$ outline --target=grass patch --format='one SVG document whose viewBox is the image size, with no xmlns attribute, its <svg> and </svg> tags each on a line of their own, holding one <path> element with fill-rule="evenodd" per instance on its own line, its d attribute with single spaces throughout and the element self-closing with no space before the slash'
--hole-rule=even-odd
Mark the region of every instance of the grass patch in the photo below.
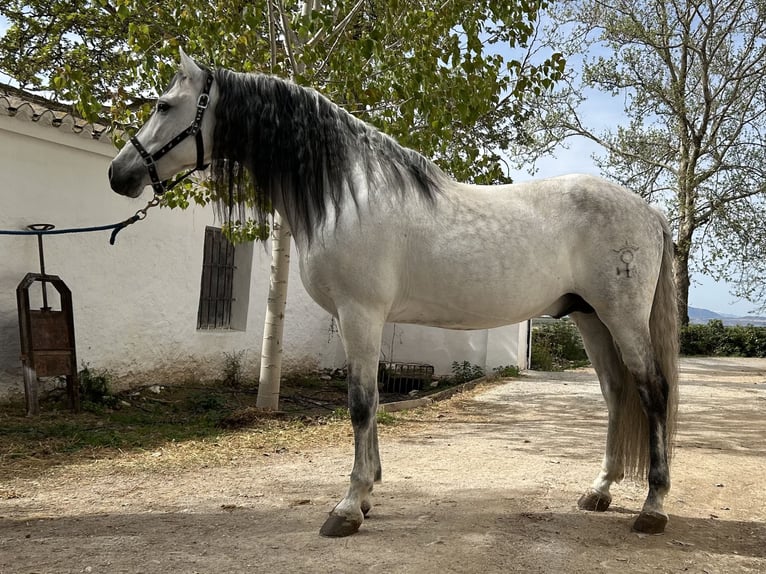
<svg viewBox="0 0 766 574">
<path fill-rule="evenodd" d="M 166 387 L 159 391 L 157 386 L 115 395 L 107 407 L 101 402 L 98 409 L 91 409 L 77 415 L 71 413 L 55 400 L 41 401 L 41 416 L 34 418 L 25 417 L 23 403 L 10 403 L 0 404 L 0 478 L 25 474 L 26 470 L 118 454 L 154 450 L 166 444 L 195 440 L 215 439 L 225 432 L 221 425 L 223 419 L 251 398 L 216 386 L 190 386 Z"/>
<path fill-rule="evenodd" d="M 499 366 L 493 369 L 494 376 L 502 378 L 519 378 L 521 374 L 519 367 L 515 365 L 506 365 L 504 366 Z"/>
<path fill-rule="evenodd" d="M 292 378 L 282 382 L 280 412 L 266 412 L 256 407 L 257 387 L 240 382 L 238 387 L 230 378 L 206 385 L 200 383 L 165 387 L 154 385 L 119 393 L 110 392 L 108 376 L 104 373 L 91 371 L 86 376 L 87 393 L 84 412 L 76 415 L 67 410 L 65 397 L 60 389 L 41 397 L 41 415 L 34 418 L 24 417 L 24 405 L 21 401 L 0 403 L 0 480 L 35 476 L 51 468 L 108 459 L 116 464 L 125 464 L 128 459 L 151 465 L 187 464 L 226 459 L 227 444 L 272 452 L 284 448 L 285 444 L 306 445 L 316 440 L 320 446 L 328 440 L 327 429 L 333 428 L 331 435 L 346 442 L 352 436 L 345 380 L 317 376 Z M 377 417 L 380 425 L 391 425 L 398 421 L 389 413 L 382 413 Z"/>
<path fill-rule="evenodd" d="M 376 420 L 379 425 L 394 425 L 399 422 L 397 418 L 394 414 L 384 411 L 378 411 L 376 415 Z"/>
</svg>

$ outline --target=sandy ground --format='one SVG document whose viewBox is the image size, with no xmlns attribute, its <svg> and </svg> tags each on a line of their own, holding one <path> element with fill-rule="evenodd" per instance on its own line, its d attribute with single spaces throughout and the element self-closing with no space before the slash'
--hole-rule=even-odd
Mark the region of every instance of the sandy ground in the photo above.
<svg viewBox="0 0 766 574">
<path fill-rule="evenodd" d="M 606 413 L 593 372 L 535 373 L 433 406 L 399 426 L 385 427 L 381 448 L 385 481 L 376 487 L 375 506 L 358 535 L 343 539 L 324 539 L 317 534 L 326 514 L 345 490 L 352 457 L 351 439 L 319 449 L 270 454 L 243 452 L 222 466 L 191 465 L 183 470 L 119 467 L 104 461 L 52 470 L 46 475 L 2 485 L 7 494 L 0 502 L 0 573 L 132 573 L 346 572 L 421 573 L 483 572 L 566 573 L 617 572 L 682 572 L 701 573 L 766 572 L 766 359 L 694 359 L 683 361 L 680 417 L 672 490 L 665 505 L 671 520 L 664 535 L 649 536 L 633 533 L 630 527 L 644 499 L 645 485 L 626 482 L 613 488 L 613 505 L 606 513 L 579 512 L 575 502 L 596 475 L 602 453 Z"/>
</svg>

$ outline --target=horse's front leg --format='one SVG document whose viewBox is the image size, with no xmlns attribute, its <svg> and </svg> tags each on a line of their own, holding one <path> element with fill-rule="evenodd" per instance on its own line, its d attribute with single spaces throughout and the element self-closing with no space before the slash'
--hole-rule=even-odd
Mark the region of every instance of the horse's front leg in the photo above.
<svg viewBox="0 0 766 574">
<path fill-rule="evenodd" d="M 383 323 L 383 319 L 359 313 L 339 313 L 340 330 L 347 356 L 349 407 L 354 433 L 355 447 L 355 458 L 348 491 L 346 495 L 334 508 L 320 530 L 323 536 L 346 536 L 356 533 L 371 507 L 371 495 L 374 482 L 381 480 L 381 465 L 378 447 L 376 414 L 378 406 L 377 371 Z"/>
</svg>

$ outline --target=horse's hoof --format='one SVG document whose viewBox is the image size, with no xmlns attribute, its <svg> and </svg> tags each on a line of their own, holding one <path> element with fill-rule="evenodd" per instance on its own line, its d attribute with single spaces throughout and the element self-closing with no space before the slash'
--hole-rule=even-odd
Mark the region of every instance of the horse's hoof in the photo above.
<svg viewBox="0 0 766 574">
<path fill-rule="evenodd" d="M 633 525 L 633 530 L 637 532 L 648 534 L 659 534 L 664 532 L 669 517 L 666 514 L 654 511 L 642 511 L 636 520 Z"/>
<path fill-rule="evenodd" d="M 358 521 L 352 520 L 346 517 L 330 514 L 320 530 L 320 535 L 328 537 L 344 537 L 352 535 L 358 531 L 363 521 Z"/>
<path fill-rule="evenodd" d="M 599 493 L 591 489 L 581 496 L 578 501 L 578 507 L 582 510 L 603 512 L 609 508 L 611 501 L 611 496 Z"/>
<path fill-rule="evenodd" d="M 368 501 L 366 500 L 361 503 L 361 510 L 365 518 L 367 517 L 372 507 L 372 504 Z"/>
</svg>

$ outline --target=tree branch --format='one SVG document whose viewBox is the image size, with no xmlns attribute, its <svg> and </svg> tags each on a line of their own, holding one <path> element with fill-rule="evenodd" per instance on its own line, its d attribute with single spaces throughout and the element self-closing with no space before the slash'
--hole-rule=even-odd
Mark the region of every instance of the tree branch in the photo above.
<svg viewBox="0 0 766 574">
<path fill-rule="evenodd" d="M 349 12 L 343 20 L 336 25 L 330 33 L 328 38 L 336 37 L 326 56 L 322 63 L 316 68 L 317 73 L 320 73 L 328 63 L 333 53 L 336 49 L 345 30 L 352 21 L 355 16 L 364 4 L 364 0 L 359 0 L 356 4 Z"/>
<path fill-rule="evenodd" d="M 297 36 L 292 29 L 286 15 L 283 0 L 275 0 L 283 30 L 285 50 L 291 66 L 292 75 L 299 73 L 297 60 L 295 59 L 294 52 L 294 47 L 298 41 Z"/>
</svg>

